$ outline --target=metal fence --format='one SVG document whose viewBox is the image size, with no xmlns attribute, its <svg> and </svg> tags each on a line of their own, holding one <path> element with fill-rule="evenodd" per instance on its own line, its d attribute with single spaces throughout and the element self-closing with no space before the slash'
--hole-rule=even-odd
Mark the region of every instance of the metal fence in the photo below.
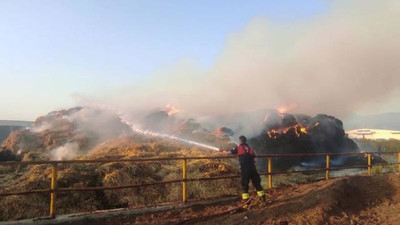
<svg viewBox="0 0 400 225">
<path fill-rule="evenodd" d="M 34 165 L 51 165 L 52 169 L 51 178 L 51 186 L 47 189 L 37 189 L 14 192 L 0 193 L 0 197 L 15 195 L 21 195 L 39 193 L 50 193 L 50 202 L 49 206 L 50 210 L 50 217 L 53 218 L 56 216 L 56 207 L 57 193 L 64 192 L 98 191 L 101 190 L 113 190 L 133 188 L 176 183 L 182 183 L 182 202 L 187 202 L 187 190 L 189 187 L 188 182 L 199 181 L 204 181 L 239 178 L 239 175 L 220 176 L 196 178 L 187 178 L 187 162 L 190 160 L 231 159 L 236 157 L 234 156 L 215 156 L 213 157 L 187 157 L 165 158 L 147 158 L 127 159 L 93 160 L 79 160 L 57 161 L 12 161 L 0 162 L 0 166 Z M 182 161 L 182 179 L 178 179 L 158 182 L 119 186 L 88 187 L 74 188 L 58 188 L 57 183 L 58 165 L 63 164 L 103 163 L 120 162 L 129 162 L 133 163 L 144 162 L 155 162 L 166 161 Z M 300 173 L 321 172 L 325 171 L 325 179 L 330 180 L 330 171 L 334 171 L 346 169 L 360 169 L 367 168 L 367 175 L 372 175 L 372 166 L 381 166 L 398 165 L 398 170 L 400 173 L 400 152 L 356 152 L 352 153 L 321 153 L 275 154 L 270 154 L 258 155 L 257 158 L 267 158 L 267 171 L 260 174 L 267 176 L 268 184 L 268 189 L 273 187 L 273 175 Z M 326 162 L 326 166 L 322 168 L 314 168 L 306 170 L 273 172 L 272 158 L 295 158 L 297 157 L 325 157 Z M 364 155 L 366 158 L 366 165 L 356 166 L 331 167 L 331 156 L 343 156 L 345 155 Z M 397 163 L 373 164 L 373 154 L 397 154 Z"/>
</svg>

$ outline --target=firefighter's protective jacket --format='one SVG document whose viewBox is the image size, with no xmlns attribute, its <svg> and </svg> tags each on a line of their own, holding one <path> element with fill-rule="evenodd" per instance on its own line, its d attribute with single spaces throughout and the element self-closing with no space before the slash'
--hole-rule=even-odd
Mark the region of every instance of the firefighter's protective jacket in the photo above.
<svg viewBox="0 0 400 225">
<path fill-rule="evenodd" d="M 243 143 L 238 146 L 233 148 L 231 151 L 232 154 L 237 155 L 239 159 L 239 163 L 242 165 L 245 164 L 249 165 L 250 164 L 254 164 L 255 158 L 255 153 L 251 146 L 250 147 L 247 143 Z"/>
</svg>

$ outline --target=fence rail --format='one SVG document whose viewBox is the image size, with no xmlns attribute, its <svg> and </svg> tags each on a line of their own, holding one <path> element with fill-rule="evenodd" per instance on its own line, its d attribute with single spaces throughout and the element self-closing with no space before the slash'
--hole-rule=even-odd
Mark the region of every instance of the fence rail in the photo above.
<svg viewBox="0 0 400 225">
<path fill-rule="evenodd" d="M 210 156 L 208 157 L 183 157 L 169 158 L 165 157 L 161 158 L 148 158 L 126 159 L 113 159 L 91 160 L 73 160 L 51 161 L 10 161 L 0 162 L 0 166 L 33 165 L 51 165 L 51 184 L 49 189 L 38 189 L 14 192 L 0 193 L 0 197 L 15 195 L 21 195 L 43 193 L 50 193 L 50 217 L 53 218 L 56 216 L 56 207 L 57 193 L 64 192 L 101 191 L 99 190 L 113 190 L 135 188 L 176 183 L 182 183 L 182 202 L 186 202 L 187 198 L 188 182 L 204 181 L 239 178 L 239 175 L 234 175 L 196 178 L 187 178 L 187 161 L 192 160 L 197 160 L 212 159 L 216 160 L 237 158 L 234 156 Z M 176 161 L 182 160 L 182 179 L 178 179 L 172 180 L 140 184 L 120 186 L 87 187 L 77 188 L 57 188 L 58 164 L 65 164 L 105 163 L 118 162 L 129 162 L 136 163 L 141 162 Z M 307 153 L 285 154 L 266 154 L 258 155 L 257 158 L 267 158 L 267 172 L 260 175 L 267 176 L 268 184 L 268 188 L 273 188 L 273 175 L 318 172 L 325 171 L 325 179 L 330 180 L 330 171 L 334 171 L 346 169 L 367 169 L 367 174 L 372 175 L 372 166 L 381 166 L 398 165 L 398 170 L 400 173 L 400 152 L 353 152 L 349 153 Z M 273 172 L 272 158 L 295 158 L 297 157 L 325 157 L 326 166 L 321 168 L 314 168 L 305 170 Z M 368 164 L 357 166 L 331 167 L 331 156 L 343 156 L 346 155 L 364 155 Z M 387 163 L 373 164 L 373 154 L 381 155 L 386 154 L 397 154 L 397 163 Z"/>
</svg>

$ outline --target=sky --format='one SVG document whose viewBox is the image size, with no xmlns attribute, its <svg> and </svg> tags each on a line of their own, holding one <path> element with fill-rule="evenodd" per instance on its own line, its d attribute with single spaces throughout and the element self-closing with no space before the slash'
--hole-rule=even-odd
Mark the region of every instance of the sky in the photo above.
<svg viewBox="0 0 400 225">
<path fill-rule="evenodd" d="M 315 19 L 330 11 L 331 1 L 323 0 L 291 1 L 287 0 L 251 1 L 228 0 L 224 1 L 207 0 L 201 1 L 157 1 L 145 0 L 141 1 L 101 0 L 50 0 L 27 1 L 19 0 L 0 0 L 0 97 L 0 119 L 25 120 L 32 120 L 50 111 L 70 107 L 76 105 L 76 96 L 85 95 L 97 95 L 131 84 L 139 84 L 161 70 L 182 60 L 191 60 L 201 69 L 206 70 L 215 64 L 231 35 L 241 31 L 253 20 L 259 18 L 267 18 L 273 24 L 295 24 Z M 397 103 L 399 93 L 395 92 L 385 107 L 380 108 L 384 111 L 400 111 Z M 365 109 L 360 109 L 360 113 L 368 111 L 374 105 L 367 105 Z"/>
</svg>

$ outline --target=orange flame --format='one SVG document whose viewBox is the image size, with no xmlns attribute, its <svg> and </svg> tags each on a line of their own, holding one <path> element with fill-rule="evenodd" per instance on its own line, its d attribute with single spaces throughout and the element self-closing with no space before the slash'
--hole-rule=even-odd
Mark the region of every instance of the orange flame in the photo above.
<svg viewBox="0 0 400 225">
<path fill-rule="evenodd" d="M 281 134 L 286 134 L 288 131 L 293 130 L 296 136 L 299 137 L 304 134 L 307 134 L 307 127 L 299 123 L 285 128 L 272 129 L 267 131 L 267 136 L 270 138 L 274 139 L 278 138 Z"/>
<path fill-rule="evenodd" d="M 295 109 L 296 107 L 297 109 L 297 104 L 295 103 L 287 106 L 281 106 L 277 108 L 277 110 L 280 114 L 284 114 Z"/>
</svg>

